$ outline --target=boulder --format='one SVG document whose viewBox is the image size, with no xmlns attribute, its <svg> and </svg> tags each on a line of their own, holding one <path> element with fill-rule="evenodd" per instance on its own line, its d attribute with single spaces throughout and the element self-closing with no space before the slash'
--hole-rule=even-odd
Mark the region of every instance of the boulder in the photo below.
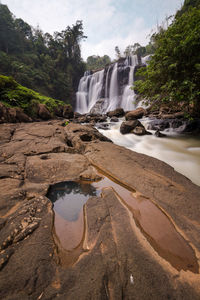
<svg viewBox="0 0 200 300">
<path fill-rule="evenodd" d="M 0 105 L 0 123 L 8 123 L 6 122 L 13 123 L 24 122 L 28 122 L 32 121 L 32 119 L 26 115 L 22 109 L 20 108 L 8 108 L 4 105 L 1 102 Z"/>
<path fill-rule="evenodd" d="M 132 120 L 130 121 L 126 121 L 121 124 L 120 129 L 121 134 L 124 134 L 131 133 L 134 128 L 139 127 L 143 127 L 143 126 L 140 121 L 136 120 Z"/>
<path fill-rule="evenodd" d="M 118 122 L 120 120 L 116 117 L 113 117 L 109 120 L 112 122 Z"/>
<path fill-rule="evenodd" d="M 50 112 L 46 106 L 45 104 L 38 103 L 37 105 L 38 111 L 38 115 L 41 119 L 46 120 L 51 119 L 52 117 Z"/>
<path fill-rule="evenodd" d="M 118 108 L 113 111 L 108 112 L 107 115 L 107 116 L 111 118 L 114 117 L 123 117 L 125 114 L 124 110 L 122 109 L 124 108 Z"/>
<path fill-rule="evenodd" d="M 125 118 L 127 121 L 130 120 L 139 119 L 143 117 L 146 113 L 146 110 L 145 109 L 140 107 L 141 108 L 138 108 L 135 110 L 129 112 L 125 114 Z"/>
<path fill-rule="evenodd" d="M 7 109 L 4 104 L 0 102 L 0 123 L 8 122 L 7 121 L 7 117 L 8 119 L 7 113 Z"/>
<path fill-rule="evenodd" d="M 166 135 L 162 133 L 158 130 L 155 132 L 155 136 L 158 137 L 166 137 Z"/>
<path fill-rule="evenodd" d="M 144 127 L 140 126 L 137 126 L 130 132 L 133 133 L 136 135 L 140 135 L 139 136 L 147 134 L 147 133 Z"/>
<path fill-rule="evenodd" d="M 74 117 L 74 113 L 72 107 L 70 105 L 66 105 L 64 106 L 63 107 L 63 117 L 66 118 L 70 119 Z"/>
</svg>

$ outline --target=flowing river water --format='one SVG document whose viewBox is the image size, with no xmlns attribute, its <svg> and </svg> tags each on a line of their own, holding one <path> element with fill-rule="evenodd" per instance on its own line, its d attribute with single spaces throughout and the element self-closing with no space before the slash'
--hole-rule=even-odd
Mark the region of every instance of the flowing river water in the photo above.
<svg viewBox="0 0 200 300">
<path fill-rule="evenodd" d="M 184 135 L 178 134 L 172 131 L 164 131 L 163 133 L 167 135 L 167 137 L 159 138 L 154 135 L 155 131 L 150 131 L 153 135 L 138 136 L 131 134 L 122 135 L 119 130 L 122 120 L 119 123 L 110 123 L 110 129 L 104 130 L 97 128 L 101 133 L 110 139 L 116 144 L 124 147 L 136 152 L 142 153 L 153 157 L 163 161 L 172 166 L 175 170 L 189 178 L 194 184 L 200 185 L 200 137 L 195 137 Z M 147 120 L 143 119 L 145 120 L 140 120 L 146 128 L 147 126 Z"/>
</svg>

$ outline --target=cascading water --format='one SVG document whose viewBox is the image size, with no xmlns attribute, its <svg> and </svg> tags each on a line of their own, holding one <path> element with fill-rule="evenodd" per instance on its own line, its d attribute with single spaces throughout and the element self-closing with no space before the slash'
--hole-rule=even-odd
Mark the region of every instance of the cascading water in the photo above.
<svg viewBox="0 0 200 300">
<path fill-rule="evenodd" d="M 93 73 L 92 75 L 88 72 L 83 75 L 85 76 L 81 78 L 76 96 L 76 111 L 82 114 L 92 112 L 105 113 L 115 109 L 121 107 L 126 111 L 135 109 L 137 105 L 136 106 L 135 100 L 136 96 L 134 90 L 131 89 L 134 81 L 134 72 L 135 68 L 138 64 L 138 58 L 136 54 L 132 56 L 128 57 L 123 61 L 119 63 L 117 62 L 111 65 L 107 68 L 98 72 Z"/>
<path fill-rule="evenodd" d="M 82 77 L 79 84 L 78 91 L 76 94 L 76 111 L 82 114 L 87 113 L 89 112 L 99 98 L 102 90 L 103 82 L 104 70 L 102 70 L 91 75 L 86 72 L 85 71 L 84 77 Z"/>
<path fill-rule="evenodd" d="M 135 109 L 136 105 L 135 104 L 135 97 L 136 95 L 133 89 L 130 88 L 132 87 L 134 80 L 134 71 L 137 64 L 138 66 L 138 59 L 137 55 L 135 55 L 129 58 L 128 56 L 126 64 L 130 66 L 129 76 L 128 85 L 125 86 L 124 92 L 122 98 L 121 107 L 126 111 L 132 110 Z"/>
</svg>

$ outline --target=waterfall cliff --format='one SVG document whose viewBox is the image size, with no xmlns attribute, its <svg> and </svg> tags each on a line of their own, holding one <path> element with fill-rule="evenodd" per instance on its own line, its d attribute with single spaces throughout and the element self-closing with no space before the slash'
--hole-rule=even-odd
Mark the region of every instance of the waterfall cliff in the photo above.
<svg viewBox="0 0 200 300">
<path fill-rule="evenodd" d="M 92 74 L 87 71 L 81 79 L 79 84 L 78 91 L 76 95 L 76 106 L 75 110 L 81 114 L 88 113 L 105 113 L 115 109 L 121 107 L 126 111 L 135 109 L 137 106 L 135 99 L 136 97 L 134 90 L 130 88 L 133 86 L 134 79 L 134 75 L 135 67 L 138 66 L 138 59 L 137 55 L 135 55 L 121 60 L 111 65 L 100 71 L 96 72 Z"/>
</svg>

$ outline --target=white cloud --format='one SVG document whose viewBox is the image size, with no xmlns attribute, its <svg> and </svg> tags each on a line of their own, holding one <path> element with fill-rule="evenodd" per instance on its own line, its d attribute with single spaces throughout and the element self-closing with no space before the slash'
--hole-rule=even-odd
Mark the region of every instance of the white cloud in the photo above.
<svg viewBox="0 0 200 300">
<path fill-rule="evenodd" d="M 82 53 L 85 60 L 87 56 L 95 54 L 102 55 L 107 54 L 114 59 L 114 49 L 117 44 L 123 50 L 128 45 L 137 42 L 141 44 L 145 44 L 147 35 L 150 33 L 150 29 L 156 22 L 157 15 L 161 16 L 172 11 L 172 7 L 176 7 L 181 0 L 170 0 L 166 1 L 154 0 L 150 2 L 146 0 L 2 0 L 3 4 L 7 4 L 10 10 L 16 15 L 35 27 L 39 25 L 43 31 L 52 33 L 55 31 L 60 31 L 73 24 L 78 20 L 83 20 L 84 34 L 89 37 L 82 45 Z"/>
</svg>

